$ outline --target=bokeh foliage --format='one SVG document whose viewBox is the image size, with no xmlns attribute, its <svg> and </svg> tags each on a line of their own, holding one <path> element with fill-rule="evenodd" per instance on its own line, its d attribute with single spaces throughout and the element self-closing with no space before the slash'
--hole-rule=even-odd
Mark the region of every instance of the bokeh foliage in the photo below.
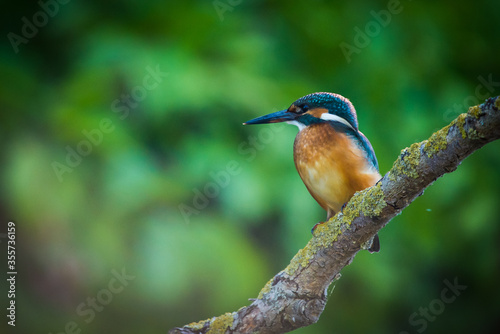
<svg viewBox="0 0 500 334">
<path fill-rule="evenodd" d="M 491 79 L 490 96 L 500 95 L 498 1 L 443 1 L 436 3 L 401 1 L 401 11 L 369 38 L 369 43 L 347 60 L 339 45 L 344 42 L 355 46 L 356 30 L 376 21 L 371 11 L 387 10 L 387 1 L 330 2 L 317 0 L 309 2 L 221 1 L 236 4 L 221 15 L 210 1 L 151 1 L 143 3 L 132 1 L 72 1 L 63 5 L 44 27 L 15 53 L 6 36 L 9 31 L 20 35 L 24 16 L 30 19 L 41 7 L 36 3 L 9 3 L 3 11 L 0 57 L 2 127 L 1 156 L 2 234 L 9 219 L 17 222 L 18 304 L 17 333 L 61 333 L 68 322 L 75 321 L 83 333 L 163 333 L 168 329 L 246 306 L 268 279 L 288 264 L 289 258 L 310 239 L 310 228 L 325 215 L 310 196 L 296 173 L 292 159 L 292 144 L 297 128 L 281 125 L 243 127 L 242 121 L 284 108 L 301 96 L 316 91 L 332 91 L 350 98 L 358 110 L 359 126 L 375 147 L 382 175 L 389 169 L 402 148 L 426 138 L 481 99 L 476 88 Z M 415 333 L 423 327 L 410 325 L 408 318 L 440 297 L 446 279 L 467 285 L 467 289 L 426 327 L 426 333 L 468 332 L 497 333 L 499 315 L 500 237 L 500 143 L 492 143 L 469 158 L 455 172 L 439 180 L 381 232 L 381 254 L 360 253 L 338 281 L 319 323 L 296 333 Z M 89 324 L 75 309 L 107 287 L 114 270 L 136 276 Z M 66 164 L 67 146 L 76 150 L 88 131 L 96 130 L 106 118 L 113 126 L 71 172 L 64 173 L 60 182 L 53 168 L 53 161 Z M 158 68 L 168 74 L 140 99 L 121 101 L 140 87 L 151 69 Z M 201 208 L 186 219 L 178 205 L 194 206 L 197 197 Z M 217 193 L 205 206 L 196 191 Z M 229 162 L 238 164 L 236 173 L 226 174 Z M 215 174 L 224 185 L 213 187 Z"/>
</svg>

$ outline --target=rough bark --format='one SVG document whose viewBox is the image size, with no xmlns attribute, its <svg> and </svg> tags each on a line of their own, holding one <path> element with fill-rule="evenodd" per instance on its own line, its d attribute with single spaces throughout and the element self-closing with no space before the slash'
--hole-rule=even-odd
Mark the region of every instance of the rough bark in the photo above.
<svg viewBox="0 0 500 334">
<path fill-rule="evenodd" d="M 435 133 L 427 140 L 414 144 L 403 150 L 390 171 L 374 186 L 355 194 L 343 211 L 316 229 L 312 238 L 307 245 L 296 254 L 287 267 L 272 278 L 264 287 L 257 298 L 248 306 L 242 308 L 237 311 L 170 330 L 169 334 L 208 333 L 284 333 L 315 323 L 319 318 L 326 304 L 328 287 L 346 265 L 350 264 L 355 256 L 374 235 L 405 208 L 440 176 L 455 170 L 466 157 L 486 144 L 500 138 L 500 97 L 488 99 L 484 104 L 470 108 L 468 112 L 460 115 L 447 126 Z"/>
</svg>

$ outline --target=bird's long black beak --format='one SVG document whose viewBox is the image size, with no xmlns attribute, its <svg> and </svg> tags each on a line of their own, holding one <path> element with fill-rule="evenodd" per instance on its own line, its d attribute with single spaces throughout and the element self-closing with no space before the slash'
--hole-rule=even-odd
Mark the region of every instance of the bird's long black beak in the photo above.
<svg viewBox="0 0 500 334">
<path fill-rule="evenodd" d="M 296 114 L 289 112 L 286 110 L 282 110 L 277 112 L 262 116 L 248 121 L 242 124 L 246 125 L 255 124 L 275 123 L 294 120 L 296 118 Z"/>
</svg>

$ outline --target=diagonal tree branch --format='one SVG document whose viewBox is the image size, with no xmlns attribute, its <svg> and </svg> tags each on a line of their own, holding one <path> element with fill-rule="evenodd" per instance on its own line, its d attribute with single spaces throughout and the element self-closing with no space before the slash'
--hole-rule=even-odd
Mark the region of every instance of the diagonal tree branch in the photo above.
<svg viewBox="0 0 500 334">
<path fill-rule="evenodd" d="M 500 97 L 488 99 L 485 103 L 470 108 L 467 114 L 461 114 L 447 126 L 433 134 L 429 139 L 412 145 L 403 150 L 390 171 L 374 186 L 355 194 L 342 212 L 316 229 L 312 238 L 306 246 L 297 253 L 286 268 L 275 276 L 266 284 L 252 304 L 237 311 L 170 330 L 169 334 L 209 333 L 283 333 L 315 323 L 319 318 L 326 304 L 327 298 L 326 290 L 344 267 L 352 262 L 353 258 L 374 235 L 413 201 L 417 197 L 423 194 L 424 189 L 446 173 L 452 172 L 469 155 L 486 144 L 500 138 Z"/>
</svg>

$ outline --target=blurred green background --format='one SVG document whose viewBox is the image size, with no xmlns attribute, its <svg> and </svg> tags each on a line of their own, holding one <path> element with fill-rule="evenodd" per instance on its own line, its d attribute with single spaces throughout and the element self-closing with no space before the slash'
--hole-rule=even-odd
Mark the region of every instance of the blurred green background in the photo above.
<svg viewBox="0 0 500 334">
<path fill-rule="evenodd" d="M 382 175 L 388 171 L 402 148 L 424 139 L 485 97 L 500 95 L 499 26 L 500 1 L 389 2 L 385 1 L 330 2 L 324 1 L 185 1 L 72 1 L 65 4 L 41 0 L 53 7 L 34 2 L 5 3 L 1 22 L 3 38 L 0 48 L 1 178 L 0 234 L 6 232 L 9 220 L 17 225 L 17 333 L 165 333 L 168 329 L 235 310 L 250 303 L 270 277 L 285 267 L 293 255 L 310 239 L 310 228 L 326 215 L 307 192 L 294 167 L 291 147 L 297 128 L 285 125 L 241 126 L 248 119 L 288 107 L 297 98 L 316 91 L 332 91 L 350 98 L 357 109 L 360 127 L 375 147 Z M 319 323 L 295 333 L 444 333 L 455 332 L 498 333 L 500 258 L 500 142 L 486 146 L 465 161 L 455 172 L 440 179 L 380 233 L 382 251 L 376 255 L 360 252 L 337 283 Z M 450 304 L 440 302 L 446 279 L 468 287 Z M 6 325 L 7 286 L 4 274 L 0 284 L 3 306 L 1 328 L 14 329 Z M 0 247 L 6 255 L 6 237 L 2 234 Z M 430 307 L 429 319 L 422 314 Z"/>
</svg>

